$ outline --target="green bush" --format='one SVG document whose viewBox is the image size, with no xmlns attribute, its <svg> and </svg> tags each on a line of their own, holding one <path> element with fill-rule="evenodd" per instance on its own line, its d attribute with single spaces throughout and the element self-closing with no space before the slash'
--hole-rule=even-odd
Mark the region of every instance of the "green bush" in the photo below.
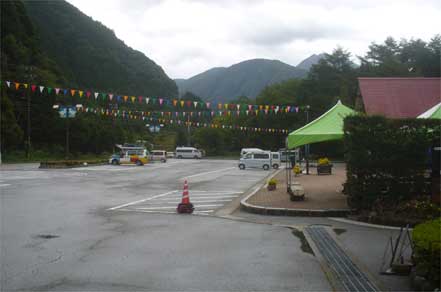
<svg viewBox="0 0 441 292">
<path fill-rule="evenodd" d="M 420 224 L 415 227 L 412 233 L 412 237 L 414 244 L 414 263 L 416 264 L 417 272 L 420 276 L 423 276 L 439 288 L 440 286 L 440 261 L 441 247 L 440 240 L 441 218 L 437 219 Z"/>
<path fill-rule="evenodd" d="M 430 193 L 430 185 L 425 175 L 429 160 L 428 150 L 436 144 L 439 145 L 441 127 L 439 121 L 420 119 L 389 119 L 379 116 L 366 116 L 361 115 L 346 117 L 344 124 L 345 157 L 347 168 L 347 180 L 344 186 L 344 193 L 348 195 L 348 202 L 351 207 L 360 210 L 370 210 L 375 205 L 393 209 L 401 202 L 416 198 L 427 197 Z"/>
</svg>

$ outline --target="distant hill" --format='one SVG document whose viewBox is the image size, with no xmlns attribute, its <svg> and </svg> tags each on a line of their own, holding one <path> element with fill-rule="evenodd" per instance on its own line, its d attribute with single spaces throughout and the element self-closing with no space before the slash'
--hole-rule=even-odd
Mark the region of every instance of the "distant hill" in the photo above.
<svg viewBox="0 0 441 292">
<path fill-rule="evenodd" d="M 65 1 L 61 0 L 49 0 L 45 1 L 24 1 L 27 12 L 39 31 L 40 39 L 40 44 L 45 53 L 55 61 L 63 71 L 71 86 L 138 95 L 169 96 L 177 96 L 177 88 L 175 82 L 168 77 L 160 66 L 156 64 L 142 53 L 129 47 L 116 37 L 113 31 L 84 14 L 79 10 Z"/>
<path fill-rule="evenodd" d="M 252 59 L 231 66 L 226 68 L 224 67 L 213 68 L 188 79 L 175 79 L 179 89 L 179 94 L 182 95 L 189 91 L 204 99 L 209 100 L 228 101 L 243 95 L 254 99 L 260 93 L 262 89 L 269 85 L 289 79 L 306 77 L 307 70 L 300 69 L 277 60 L 259 59 Z"/>
<path fill-rule="evenodd" d="M 299 68 L 309 71 L 309 70 L 312 66 L 316 64 L 324 57 L 324 53 L 320 53 L 322 54 L 314 54 L 300 62 L 296 67 Z"/>
</svg>

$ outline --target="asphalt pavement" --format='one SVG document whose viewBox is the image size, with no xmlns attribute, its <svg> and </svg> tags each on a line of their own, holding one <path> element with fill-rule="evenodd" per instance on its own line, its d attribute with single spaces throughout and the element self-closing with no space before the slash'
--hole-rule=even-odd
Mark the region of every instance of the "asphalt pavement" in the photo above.
<svg viewBox="0 0 441 292">
<path fill-rule="evenodd" d="M 18 290 L 61 291 L 83 290 L 102 291 L 276 291 L 323 291 L 331 288 L 315 257 L 302 251 L 300 240 L 286 227 L 220 218 L 211 215 L 229 206 L 245 192 L 271 173 L 260 169 L 240 171 L 235 160 L 171 160 L 166 163 L 158 163 L 141 166 L 96 166 L 59 170 L 39 170 L 36 165 L 9 165 L 0 167 L 1 217 L 1 287 L 3 291 Z M 196 206 L 196 215 L 177 215 L 173 206 L 179 202 L 185 178 L 189 182 L 190 198 Z"/>
</svg>

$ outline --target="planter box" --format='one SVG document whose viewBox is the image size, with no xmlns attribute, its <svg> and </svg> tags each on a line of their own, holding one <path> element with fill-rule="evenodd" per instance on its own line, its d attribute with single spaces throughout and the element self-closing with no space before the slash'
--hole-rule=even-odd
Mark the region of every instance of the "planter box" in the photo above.
<svg viewBox="0 0 441 292">
<path fill-rule="evenodd" d="M 318 175 L 325 174 L 332 174 L 332 164 L 328 164 L 326 165 L 317 165 L 317 173 Z"/>
</svg>

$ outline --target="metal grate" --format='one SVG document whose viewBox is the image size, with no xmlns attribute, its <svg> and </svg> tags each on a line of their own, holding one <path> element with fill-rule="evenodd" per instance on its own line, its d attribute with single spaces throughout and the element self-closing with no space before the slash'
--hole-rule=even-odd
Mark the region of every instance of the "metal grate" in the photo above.
<svg viewBox="0 0 441 292">
<path fill-rule="evenodd" d="M 330 235 L 324 227 L 318 226 L 308 226 L 306 230 L 331 269 L 332 269 L 346 291 L 380 291 L 352 261 L 349 257 Z"/>
</svg>

